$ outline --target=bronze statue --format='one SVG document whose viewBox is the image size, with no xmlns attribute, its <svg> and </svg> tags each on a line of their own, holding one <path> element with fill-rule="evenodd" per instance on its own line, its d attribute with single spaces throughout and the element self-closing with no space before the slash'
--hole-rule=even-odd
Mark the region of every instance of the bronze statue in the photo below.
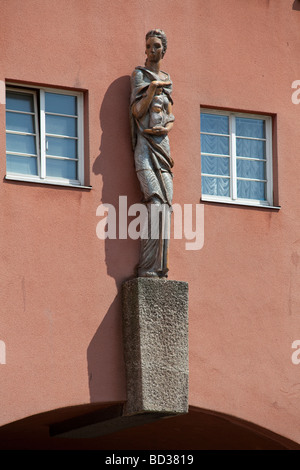
<svg viewBox="0 0 300 470">
<path fill-rule="evenodd" d="M 141 250 L 138 271 L 138 277 L 167 277 L 168 269 L 168 255 L 170 220 L 172 209 L 173 185 L 173 177 L 172 173 L 173 161 L 170 155 L 170 150 L 168 134 L 173 127 L 174 117 L 172 113 L 172 82 L 169 75 L 160 69 L 161 63 L 167 48 L 167 39 L 165 34 L 161 29 L 150 30 L 146 35 L 146 61 L 144 67 L 140 66 L 136 67 L 131 77 L 131 97 L 130 110 L 135 166 L 138 178 L 148 213 L 148 237 L 141 240 Z"/>
</svg>

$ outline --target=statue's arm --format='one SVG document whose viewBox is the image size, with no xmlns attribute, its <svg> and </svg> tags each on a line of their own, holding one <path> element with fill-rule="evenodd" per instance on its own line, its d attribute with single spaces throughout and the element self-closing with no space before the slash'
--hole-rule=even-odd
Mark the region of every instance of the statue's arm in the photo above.
<svg viewBox="0 0 300 470">
<path fill-rule="evenodd" d="M 154 96 L 155 96 L 156 90 L 158 86 L 163 86 L 171 82 L 165 82 L 157 80 L 153 80 L 149 85 L 144 95 L 138 100 L 133 103 L 132 108 L 132 113 L 135 118 L 139 120 L 139 119 L 143 118 L 148 111 Z M 142 81 L 142 75 L 140 71 L 135 71 L 132 77 L 134 86 L 138 87 Z"/>
<path fill-rule="evenodd" d="M 132 109 L 132 113 L 136 119 L 140 119 L 145 116 L 146 112 L 147 113 L 152 101 L 156 91 L 157 86 L 155 81 L 151 82 L 144 96 L 138 101 L 133 104 Z"/>
</svg>

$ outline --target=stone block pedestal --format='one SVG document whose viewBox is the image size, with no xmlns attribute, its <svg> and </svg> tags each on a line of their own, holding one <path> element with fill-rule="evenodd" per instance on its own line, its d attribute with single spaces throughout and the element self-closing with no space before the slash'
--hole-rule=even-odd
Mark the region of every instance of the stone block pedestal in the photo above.
<svg viewBox="0 0 300 470">
<path fill-rule="evenodd" d="M 151 278 L 137 278 L 124 283 L 122 291 L 123 303 L 123 341 L 127 380 L 127 401 L 124 408 L 124 416 L 134 415 L 142 413 L 158 413 L 162 416 L 167 415 L 176 415 L 188 412 L 188 284 L 184 282 L 171 280 Z"/>
</svg>

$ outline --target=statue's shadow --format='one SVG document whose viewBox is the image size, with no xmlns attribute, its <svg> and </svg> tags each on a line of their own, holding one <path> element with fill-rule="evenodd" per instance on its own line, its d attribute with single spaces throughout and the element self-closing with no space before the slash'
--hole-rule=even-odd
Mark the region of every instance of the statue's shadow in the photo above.
<svg viewBox="0 0 300 470">
<path fill-rule="evenodd" d="M 138 182 L 135 171 L 131 140 L 129 116 L 130 82 L 130 76 L 125 76 L 117 79 L 110 85 L 105 95 L 101 106 L 99 118 L 102 133 L 101 137 L 100 152 L 93 165 L 93 172 L 97 175 L 101 174 L 103 184 L 101 204 L 112 204 L 116 210 L 117 239 L 105 238 L 105 258 L 107 269 L 107 274 L 115 279 L 116 284 L 133 275 L 137 258 L 137 251 L 138 243 L 129 239 L 118 239 L 119 203 L 119 196 L 127 197 L 128 206 L 141 200 Z"/>
<path fill-rule="evenodd" d="M 102 103 L 99 116 L 101 132 L 100 152 L 93 165 L 93 173 L 97 175 L 101 174 L 103 183 L 102 198 L 99 204 L 112 204 L 116 210 L 117 239 L 105 238 L 105 259 L 108 276 L 112 277 L 116 283 L 117 293 L 103 319 L 88 348 L 87 354 L 90 394 L 91 402 L 102 401 L 114 401 L 113 396 L 116 390 L 125 390 L 121 323 L 122 319 L 120 288 L 123 282 L 128 279 L 134 277 L 139 254 L 139 245 L 138 240 L 124 239 L 118 239 L 118 232 L 119 196 L 126 196 L 128 207 L 141 199 L 141 195 L 135 171 L 131 142 L 129 116 L 130 82 L 130 76 L 123 76 L 114 81 L 107 90 Z M 103 314 L 101 305 L 99 305 L 99 317 Z M 104 288 L 100 284 L 99 289 Z"/>
</svg>

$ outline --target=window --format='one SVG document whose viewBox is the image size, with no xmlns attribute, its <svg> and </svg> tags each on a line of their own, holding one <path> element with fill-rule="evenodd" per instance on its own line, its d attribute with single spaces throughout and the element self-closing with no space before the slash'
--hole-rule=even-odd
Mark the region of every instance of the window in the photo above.
<svg viewBox="0 0 300 470">
<path fill-rule="evenodd" d="M 204 109 L 201 112 L 201 161 L 202 183 L 202 200 L 210 201 L 269 206 L 273 205 L 272 170 L 272 117 L 257 115 L 236 113 Z"/>
<path fill-rule="evenodd" d="M 83 185 L 84 181 L 83 168 L 83 93 L 49 89 L 40 89 L 20 88 L 11 86 L 6 89 L 6 178 L 11 179 L 72 185 Z"/>
</svg>

